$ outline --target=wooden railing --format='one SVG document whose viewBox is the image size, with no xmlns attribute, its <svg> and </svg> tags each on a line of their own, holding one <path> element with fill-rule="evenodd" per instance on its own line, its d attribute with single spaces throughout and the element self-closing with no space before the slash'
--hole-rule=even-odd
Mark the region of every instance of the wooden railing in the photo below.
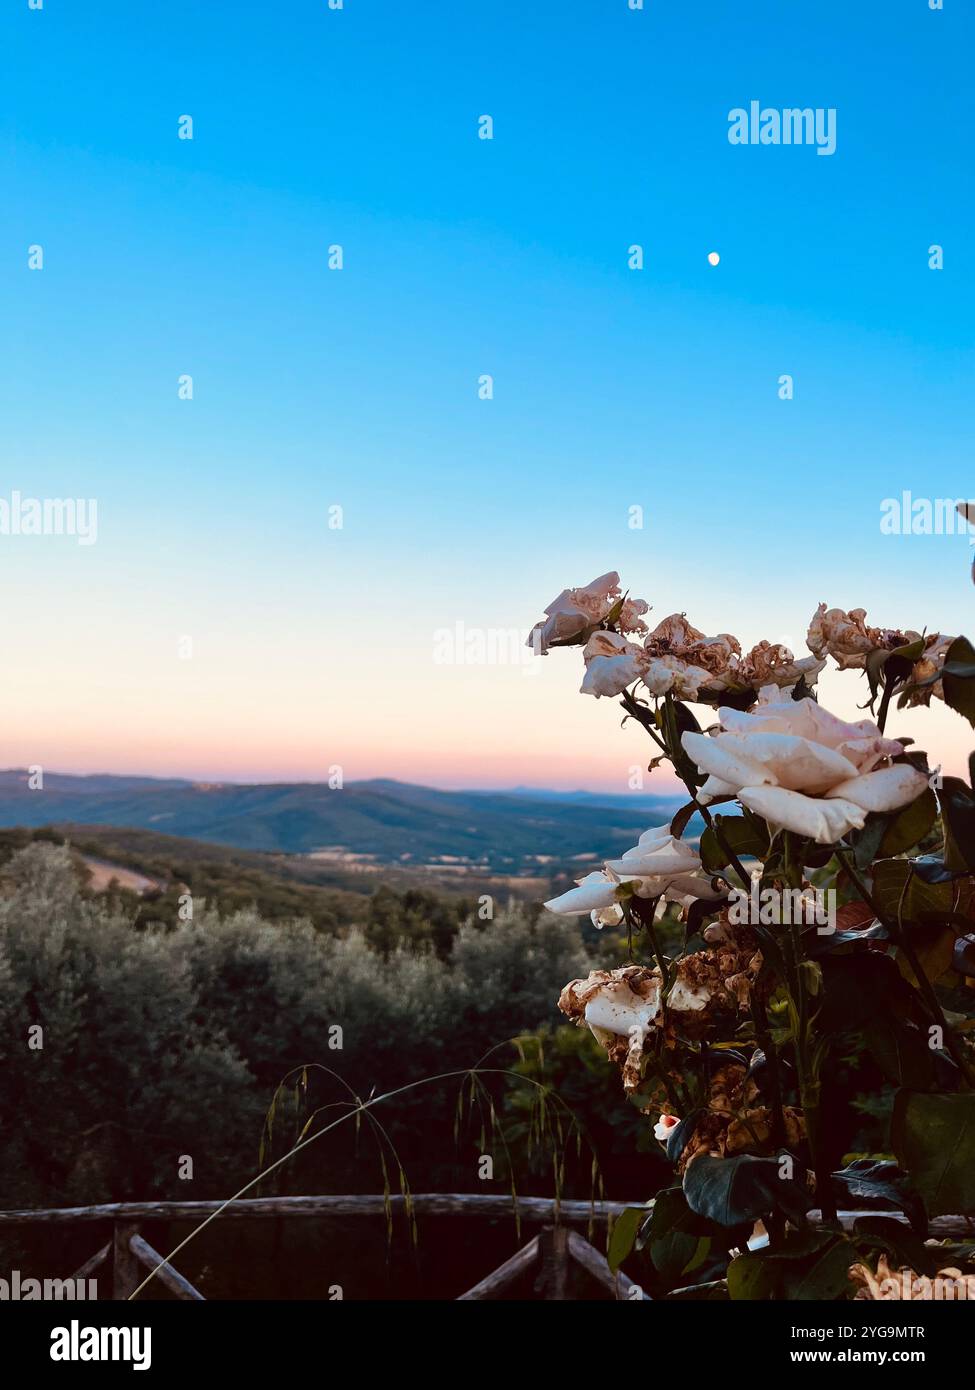
<svg viewBox="0 0 975 1390">
<path fill-rule="evenodd" d="M 579 1234 L 566 1228 L 570 1224 L 604 1224 L 621 1213 L 628 1204 L 619 1202 L 589 1202 L 481 1194 L 421 1194 L 409 1197 L 374 1195 L 307 1196 L 243 1199 L 226 1206 L 216 1201 L 177 1201 L 114 1203 L 79 1207 L 0 1211 L 0 1225 L 71 1224 L 78 1222 L 112 1222 L 113 1236 L 71 1277 L 75 1280 L 90 1279 L 99 1269 L 111 1264 L 113 1300 L 128 1300 L 150 1272 L 178 1299 L 203 1301 L 203 1295 L 141 1236 L 140 1225 L 148 1221 L 202 1221 L 218 1212 L 221 1220 L 402 1215 L 408 1208 L 414 1216 L 473 1216 L 511 1219 L 516 1213 L 522 1223 L 541 1224 L 543 1229 L 508 1260 L 460 1297 L 461 1301 L 496 1298 L 531 1268 L 539 1270 L 534 1288 L 545 1298 L 564 1299 L 570 1260 L 581 1266 L 618 1299 L 640 1296 L 631 1281 L 621 1273 L 613 1274 L 604 1256 Z"/>
<path fill-rule="evenodd" d="M 304 1196 L 245 1199 L 227 1205 L 214 1201 L 178 1201 L 117 1203 L 65 1208 L 0 1211 L 0 1229 L 5 1225 L 61 1225 L 79 1222 L 112 1222 L 112 1236 L 71 1278 L 84 1281 L 109 1263 L 112 1270 L 112 1300 L 127 1300 L 151 1272 L 176 1299 L 202 1301 L 204 1296 L 142 1237 L 139 1226 L 148 1221 L 199 1222 L 219 1212 L 219 1220 L 371 1216 L 410 1212 L 417 1217 L 474 1216 L 496 1218 L 518 1217 L 523 1224 L 540 1224 L 542 1229 L 510 1258 L 459 1297 L 459 1302 L 497 1298 L 530 1270 L 537 1270 L 534 1291 L 545 1299 L 565 1299 L 569 1267 L 575 1263 L 619 1301 L 648 1298 L 623 1272 L 613 1272 L 603 1254 L 571 1226 L 604 1224 L 638 1203 L 594 1202 L 480 1194 L 422 1194 L 411 1197 L 370 1195 Z M 930 1221 L 931 1238 L 963 1235 L 971 1239 L 975 1225 L 969 1218 L 950 1215 Z M 839 1221 L 848 1230 L 859 1217 L 878 1214 L 874 1211 L 841 1211 Z M 821 1215 L 813 1210 L 808 1216 L 814 1223 Z M 904 1222 L 900 1213 L 883 1213 Z"/>
</svg>

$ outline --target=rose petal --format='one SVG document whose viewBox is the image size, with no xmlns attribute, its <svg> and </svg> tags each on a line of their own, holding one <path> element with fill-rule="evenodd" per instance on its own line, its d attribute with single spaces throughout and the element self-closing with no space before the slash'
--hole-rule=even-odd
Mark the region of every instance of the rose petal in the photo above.
<svg viewBox="0 0 975 1390">
<path fill-rule="evenodd" d="M 615 697 L 641 678 L 642 666 L 638 657 L 623 655 L 613 657 L 597 657 L 590 659 L 579 692 L 597 697 Z"/>
<path fill-rule="evenodd" d="M 551 912 L 564 915 L 582 915 L 608 906 L 615 901 L 616 884 L 602 871 L 597 871 L 586 876 L 577 887 L 544 903 L 545 908 Z"/>
<path fill-rule="evenodd" d="M 763 816 L 774 825 L 813 838 L 820 844 L 833 844 L 853 828 L 861 828 L 865 824 L 866 812 L 846 799 L 819 799 L 785 788 L 764 785 L 743 789 L 737 794 L 743 805 Z"/>
<path fill-rule="evenodd" d="M 715 738 L 695 732 L 685 732 L 682 736 L 682 745 L 699 769 L 720 778 L 722 782 L 737 788 L 776 781 L 774 775 L 757 761 L 746 756 L 741 750 L 741 741 L 723 742 L 721 734 Z"/>
<path fill-rule="evenodd" d="M 783 733 L 759 732 L 746 738 L 732 734 L 719 734 L 714 741 L 734 756 L 762 765 L 773 775 L 766 779 L 790 789 L 813 793 L 821 792 L 843 780 L 856 776 L 857 767 L 833 749 L 804 737 Z"/>
<path fill-rule="evenodd" d="M 865 774 L 838 784 L 825 793 L 828 799 L 843 798 L 869 812 L 886 812 L 895 810 L 910 803 L 924 791 L 927 785 L 927 779 L 923 773 L 905 763 Z"/>
</svg>

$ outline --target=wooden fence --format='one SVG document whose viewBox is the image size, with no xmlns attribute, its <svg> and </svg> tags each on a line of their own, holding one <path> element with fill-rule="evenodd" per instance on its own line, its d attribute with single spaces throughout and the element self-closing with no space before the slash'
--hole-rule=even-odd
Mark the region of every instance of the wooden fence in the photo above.
<svg viewBox="0 0 975 1390">
<path fill-rule="evenodd" d="M 424 1194 L 411 1197 L 372 1195 L 309 1196 L 243 1199 L 224 1207 L 217 1201 L 176 1201 L 121 1203 L 65 1208 L 0 1211 L 0 1225 L 64 1225 L 79 1222 L 111 1222 L 112 1237 L 71 1276 L 75 1280 L 86 1280 L 108 1264 L 112 1272 L 112 1300 L 128 1300 L 150 1272 L 177 1299 L 203 1302 L 203 1295 L 142 1237 L 139 1227 L 147 1221 L 199 1222 L 219 1211 L 219 1220 L 277 1219 L 401 1215 L 409 1208 L 414 1216 L 512 1218 L 516 1211 L 522 1223 L 540 1225 L 542 1229 L 505 1262 L 460 1296 L 458 1302 L 497 1298 L 525 1274 L 535 1270 L 534 1292 L 545 1299 L 565 1300 L 570 1265 L 579 1266 L 618 1301 L 648 1298 L 622 1271 L 613 1273 L 603 1253 L 571 1227 L 607 1224 L 626 1209 L 643 1203 L 563 1201 L 532 1197 L 513 1198 L 488 1194 Z M 973 1233 L 973 1221 L 952 1215 L 931 1221 L 931 1236 L 937 1238 Z M 877 1212 L 840 1212 L 840 1223 L 849 1230 L 857 1219 Z M 898 1213 L 886 1212 L 888 1216 L 905 1221 Z M 814 1222 L 820 1213 L 809 1212 Z"/>
</svg>

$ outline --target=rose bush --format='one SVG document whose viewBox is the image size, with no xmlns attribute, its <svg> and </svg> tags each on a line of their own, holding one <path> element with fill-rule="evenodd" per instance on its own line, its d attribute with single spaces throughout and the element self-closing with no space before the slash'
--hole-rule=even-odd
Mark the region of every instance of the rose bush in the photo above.
<svg viewBox="0 0 975 1390">
<path fill-rule="evenodd" d="M 596 925 L 624 930 L 629 960 L 566 984 L 558 1004 L 567 1017 L 589 1029 L 620 1069 L 624 1090 L 673 1164 L 674 1180 L 629 1242 L 614 1241 L 615 1258 L 650 1258 L 643 1274 L 665 1298 L 673 1229 L 693 1229 L 706 1248 L 695 1268 L 730 1297 L 876 1297 L 897 1250 L 897 1226 L 883 1238 L 846 1229 L 836 1214 L 843 1205 L 899 1211 L 915 1228 L 914 1260 L 900 1263 L 912 1276 L 930 1216 L 975 1217 L 975 1008 L 975 788 L 961 779 L 933 773 L 922 750 L 885 732 L 894 697 L 900 707 L 941 699 L 963 721 L 975 726 L 975 651 L 966 638 L 867 625 L 865 609 L 818 608 L 808 630 L 809 657 L 797 658 L 783 645 L 763 641 L 746 652 L 729 632 L 707 637 L 677 613 L 649 629 L 646 603 L 628 601 L 614 572 L 581 589 L 563 591 L 529 639 L 539 650 L 565 644 L 582 647 L 582 693 L 620 699 L 627 720 L 640 724 L 654 744 L 651 769 L 669 761 L 689 796 L 670 825 L 650 829 L 629 849 L 544 905 L 555 914 L 590 915 Z M 887 1150 L 867 1157 L 843 1152 L 844 1107 L 853 1104 L 836 1079 L 851 1061 L 877 1079 L 875 1106 L 888 1116 Z M 847 722 L 824 708 L 815 696 L 815 680 L 829 660 L 864 679 L 871 717 Z M 663 913 L 683 918 L 686 945 L 668 954 L 660 946 Z M 755 1249 L 736 1253 L 756 1221 L 768 1237 Z"/>
</svg>

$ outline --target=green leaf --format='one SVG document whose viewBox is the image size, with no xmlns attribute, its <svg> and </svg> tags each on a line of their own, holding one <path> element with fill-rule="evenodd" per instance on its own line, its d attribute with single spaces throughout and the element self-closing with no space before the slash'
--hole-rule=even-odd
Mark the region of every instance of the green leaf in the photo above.
<svg viewBox="0 0 975 1390">
<path fill-rule="evenodd" d="M 936 1083 L 934 1055 L 928 1044 L 928 1035 L 919 1028 L 891 1012 L 880 1011 L 861 1028 L 864 1043 L 887 1079 L 895 1085 L 915 1090 L 930 1090 Z"/>
<path fill-rule="evenodd" d="M 917 994 L 902 976 L 895 962 L 889 955 L 876 951 L 859 952 L 821 956 L 820 963 L 823 970 L 825 991 L 823 1007 L 819 1016 L 819 1028 L 827 1035 L 862 1030 L 878 1019 L 893 1015 L 905 1023 L 911 1022 L 921 1028 L 927 1023 L 928 1017 Z"/>
<path fill-rule="evenodd" d="M 690 1163 L 684 1175 L 683 1190 L 690 1209 L 724 1227 L 737 1226 L 757 1219 L 770 1212 L 782 1212 L 794 1221 L 802 1221 L 810 1204 L 806 1188 L 793 1177 L 785 1177 L 778 1157 L 761 1158 L 749 1155 L 739 1155 L 731 1158 L 697 1157 Z"/>
<path fill-rule="evenodd" d="M 791 1233 L 781 1248 L 747 1252 L 737 1257 L 729 1266 L 727 1276 L 729 1296 L 734 1301 L 779 1299 L 792 1301 L 835 1300 L 850 1292 L 849 1269 L 856 1260 L 856 1248 L 846 1237 L 829 1232 Z"/>
<path fill-rule="evenodd" d="M 975 1213 L 975 1093 L 925 1094 L 901 1089 L 895 1099 L 891 1129 L 894 1150 L 900 1164 L 909 1174 L 931 1216 Z"/>
<path fill-rule="evenodd" d="M 897 856 L 917 846 L 932 827 L 937 816 L 938 808 L 936 797 L 930 788 L 926 788 L 916 800 L 905 807 L 889 821 L 879 847 L 879 854 L 884 857 Z"/>
<path fill-rule="evenodd" d="M 835 1241 L 819 1252 L 804 1266 L 787 1265 L 782 1280 L 783 1297 L 790 1301 L 831 1301 L 841 1298 L 850 1292 L 849 1270 L 856 1261 L 856 1249 L 847 1237 L 838 1237 Z"/>
<path fill-rule="evenodd" d="M 912 1190 L 909 1175 L 897 1164 L 889 1160 L 858 1159 L 831 1175 L 833 1185 L 837 1190 L 837 1202 L 840 1207 L 884 1205 L 905 1213 L 922 1236 L 926 1234 L 926 1224 L 924 1210 L 917 1193 Z"/>
<path fill-rule="evenodd" d="M 879 854 L 881 844 L 885 839 L 893 823 L 893 817 L 885 814 L 870 814 L 867 819 L 865 827 L 856 834 L 854 842 L 854 862 L 859 869 L 867 870 Z"/>
<path fill-rule="evenodd" d="M 919 1274 L 934 1276 L 939 1267 L 949 1262 L 939 1260 L 939 1247 L 926 1247 L 922 1234 L 916 1233 L 899 1221 L 889 1216 L 876 1215 L 858 1218 L 854 1225 L 854 1240 L 858 1247 L 866 1243 L 873 1249 L 881 1250 L 894 1257 L 899 1264 L 908 1266 Z"/>
<path fill-rule="evenodd" d="M 661 1190 L 653 1201 L 651 1214 L 648 1225 L 649 1240 L 659 1239 L 676 1229 L 684 1228 L 696 1235 L 704 1234 L 710 1229 L 707 1222 L 691 1212 L 681 1187 L 677 1186 Z"/>
<path fill-rule="evenodd" d="M 975 649 L 966 637 L 958 637 L 950 646 L 946 655 L 942 675 L 945 703 L 961 714 L 975 728 Z"/>
<path fill-rule="evenodd" d="M 668 696 L 664 700 L 660 710 L 663 739 L 678 774 L 691 789 L 702 785 L 706 778 L 683 748 L 681 737 L 682 732 L 701 732 L 698 723 L 688 708 L 684 705 Z"/>
<path fill-rule="evenodd" d="M 730 1262 L 727 1271 L 727 1283 L 729 1296 L 732 1301 L 762 1301 L 771 1299 L 775 1296 L 777 1270 L 764 1251 L 745 1252 Z"/>
<path fill-rule="evenodd" d="M 691 1257 L 680 1271 L 682 1275 L 687 1275 L 692 1273 L 703 1265 L 710 1253 L 713 1242 L 711 1236 L 702 1236 L 698 1238 L 696 1248 Z"/>
<path fill-rule="evenodd" d="M 701 1257 L 701 1241 L 718 1230 L 715 1226 L 691 1210 L 680 1187 L 663 1190 L 655 1199 L 647 1233 L 647 1245 L 654 1268 L 666 1279 L 675 1280 Z"/>
<path fill-rule="evenodd" d="M 923 862 L 900 859 L 881 859 L 873 866 L 874 898 L 882 914 L 889 920 L 897 923 L 899 915 L 904 922 L 915 922 L 939 918 L 952 911 L 955 895 L 950 873 L 943 882 L 925 882 L 922 876 Z"/>
<path fill-rule="evenodd" d="M 769 845 L 768 837 L 762 833 L 755 822 L 743 816 L 726 816 L 716 815 L 714 819 L 714 827 L 708 826 L 702 835 L 700 850 L 703 866 L 710 872 L 717 872 L 731 863 L 731 853 L 740 858 L 745 857 L 764 858 L 768 851 Z"/>
<path fill-rule="evenodd" d="M 615 1273 L 632 1250 L 638 1233 L 647 1213 L 645 1208 L 635 1207 L 627 1207 L 615 1220 L 610 1238 L 607 1257 L 610 1268 Z"/>
<path fill-rule="evenodd" d="M 945 861 L 951 868 L 966 868 L 975 873 L 975 791 L 958 778 L 945 777 L 939 793 L 946 833 Z M 975 754 L 973 754 L 971 775 L 975 786 Z"/>
<path fill-rule="evenodd" d="M 698 1253 L 701 1240 L 706 1238 L 699 1237 L 685 1230 L 675 1228 L 663 1236 L 652 1241 L 649 1246 L 651 1262 L 659 1274 L 666 1280 L 674 1281 L 692 1265 Z"/>
</svg>

